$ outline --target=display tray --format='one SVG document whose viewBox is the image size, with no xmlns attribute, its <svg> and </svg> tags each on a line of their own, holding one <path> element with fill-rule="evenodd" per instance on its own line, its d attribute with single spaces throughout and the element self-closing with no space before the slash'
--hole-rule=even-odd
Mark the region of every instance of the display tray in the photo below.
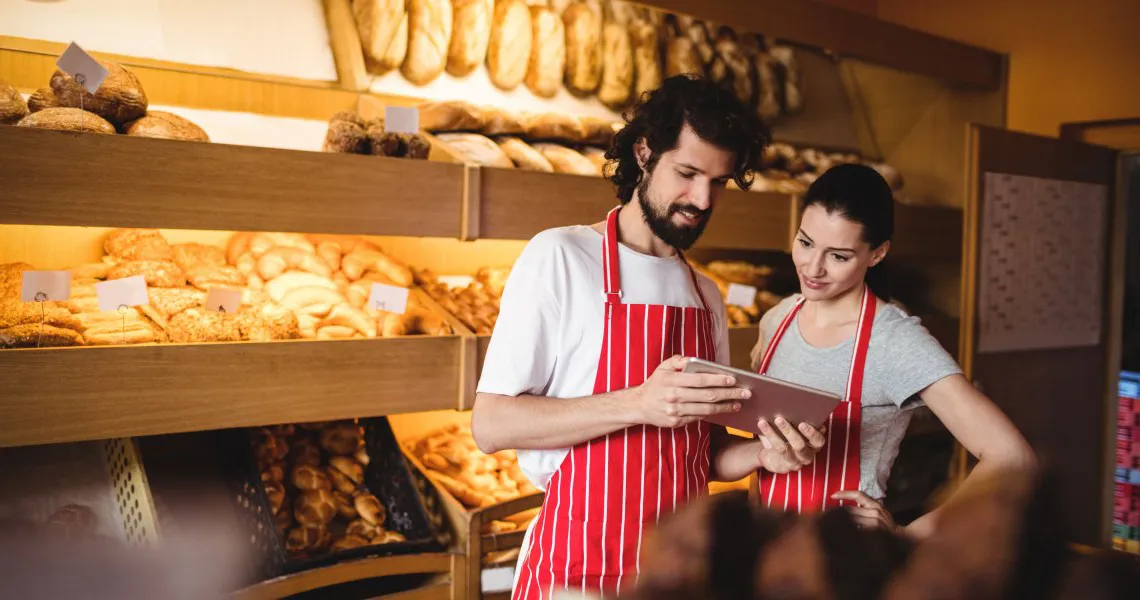
<svg viewBox="0 0 1140 600">
<path fill-rule="evenodd" d="M 259 468 L 246 430 L 233 430 L 225 441 L 233 450 L 235 472 L 233 496 L 241 519 L 248 524 L 251 544 L 263 553 L 262 571 L 265 579 L 362 558 L 444 552 L 450 540 L 450 532 L 442 527 L 443 515 L 429 513 L 431 507 L 423 501 L 424 493 L 422 481 L 413 477 L 385 417 L 358 420 L 364 431 L 364 447 L 370 459 L 364 470 L 364 488 L 379 499 L 386 510 L 385 529 L 402 534 L 406 540 L 322 553 L 311 556 L 293 556 L 286 552 L 285 539 L 276 527 Z"/>
</svg>

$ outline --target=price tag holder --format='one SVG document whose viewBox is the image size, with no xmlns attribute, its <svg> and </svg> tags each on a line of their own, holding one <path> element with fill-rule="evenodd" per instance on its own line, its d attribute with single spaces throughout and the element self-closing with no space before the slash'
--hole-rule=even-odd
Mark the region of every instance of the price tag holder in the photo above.
<svg viewBox="0 0 1140 600">
<path fill-rule="evenodd" d="M 24 271 L 22 277 L 21 299 L 25 302 L 64 301 L 70 299 L 71 281 L 71 275 L 69 271 Z"/>
<path fill-rule="evenodd" d="M 757 292 L 756 288 L 752 286 L 730 283 L 728 289 L 726 303 L 746 308 L 754 305 Z"/>
<path fill-rule="evenodd" d="M 369 300 L 368 306 L 377 310 L 385 311 L 400 314 L 406 313 L 409 289 L 396 286 L 391 286 L 374 282 Z"/>
<path fill-rule="evenodd" d="M 215 287 L 209 289 L 204 306 L 209 310 L 224 313 L 237 313 L 240 308 L 242 300 L 242 290 L 222 287 Z"/>
<path fill-rule="evenodd" d="M 145 279 L 141 276 L 133 276 L 127 278 L 102 282 L 95 285 L 100 311 L 118 311 L 121 307 L 131 307 L 144 305 L 149 303 Z"/>
<path fill-rule="evenodd" d="M 417 108 L 389 106 L 385 108 L 385 131 L 395 133 L 403 133 L 414 134 L 419 132 L 419 117 Z"/>
<path fill-rule="evenodd" d="M 73 41 L 55 63 L 61 70 L 70 75 L 92 95 L 97 91 L 109 73 L 107 69 L 75 43 Z"/>
</svg>

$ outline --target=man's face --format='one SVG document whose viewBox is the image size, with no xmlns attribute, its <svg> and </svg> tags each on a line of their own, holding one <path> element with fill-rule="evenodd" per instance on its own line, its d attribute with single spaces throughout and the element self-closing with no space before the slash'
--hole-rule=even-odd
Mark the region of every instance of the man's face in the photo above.
<svg viewBox="0 0 1140 600">
<path fill-rule="evenodd" d="M 660 239 L 671 246 L 683 250 L 690 248 L 700 236 L 706 226 L 720 192 L 732 175 L 735 159 L 734 153 L 709 143 L 699 137 L 686 123 L 680 132 L 676 149 L 663 153 L 655 166 L 642 180 L 637 189 L 639 201 L 645 219 L 652 232 Z"/>
</svg>

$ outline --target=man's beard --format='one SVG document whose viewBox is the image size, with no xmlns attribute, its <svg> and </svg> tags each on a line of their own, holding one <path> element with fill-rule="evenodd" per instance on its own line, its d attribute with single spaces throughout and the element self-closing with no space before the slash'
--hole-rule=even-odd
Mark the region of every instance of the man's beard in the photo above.
<svg viewBox="0 0 1140 600">
<path fill-rule="evenodd" d="M 649 185 L 652 173 L 639 183 L 637 190 L 638 199 L 645 221 L 654 235 L 670 246 L 680 250 L 687 250 L 697 241 L 702 234 L 708 222 L 711 213 L 708 209 L 703 211 L 691 205 L 674 203 L 667 207 L 664 212 L 660 212 L 654 207 L 656 203 L 650 198 Z M 700 215 L 698 223 L 692 226 L 678 226 L 671 220 L 675 213 L 685 209 Z"/>
</svg>

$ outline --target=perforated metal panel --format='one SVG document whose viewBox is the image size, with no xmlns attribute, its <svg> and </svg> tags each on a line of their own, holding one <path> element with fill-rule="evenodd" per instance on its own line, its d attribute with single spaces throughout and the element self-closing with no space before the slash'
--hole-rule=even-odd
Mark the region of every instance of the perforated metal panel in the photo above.
<svg viewBox="0 0 1140 600">
<path fill-rule="evenodd" d="M 116 502 L 122 519 L 127 541 L 134 546 L 143 547 L 153 547 L 157 545 L 159 537 L 157 515 L 138 448 L 133 439 L 129 438 L 106 439 L 102 444 L 103 452 L 112 476 Z"/>
</svg>

